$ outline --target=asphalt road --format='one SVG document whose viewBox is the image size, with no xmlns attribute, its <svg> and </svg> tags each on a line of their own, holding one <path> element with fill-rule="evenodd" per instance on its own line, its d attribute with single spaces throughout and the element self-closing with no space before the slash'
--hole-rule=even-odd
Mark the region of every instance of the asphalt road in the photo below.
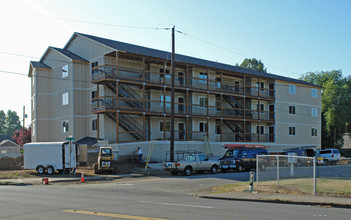
<svg viewBox="0 0 351 220">
<path fill-rule="evenodd" d="M 214 175 L 206 174 L 187 177 L 182 176 L 158 178 L 146 178 L 128 179 L 106 183 L 92 184 L 39 185 L 33 186 L 0 186 L 0 219 L 99 219 L 172 219 L 252 219 L 350 219 L 351 209 L 325 208 L 309 206 L 274 204 L 255 202 L 246 202 L 203 199 L 193 196 L 200 191 L 213 186 L 231 183 L 242 180 L 248 181 L 248 173 L 220 173 Z"/>
</svg>

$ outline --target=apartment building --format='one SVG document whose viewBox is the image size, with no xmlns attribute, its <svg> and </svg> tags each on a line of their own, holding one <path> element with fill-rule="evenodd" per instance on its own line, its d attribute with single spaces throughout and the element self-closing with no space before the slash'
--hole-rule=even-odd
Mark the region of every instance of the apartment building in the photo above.
<svg viewBox="0 0 351 220">
<path fill-rule="evenodd" d="M 75 32 L 63 49 L 51 47 L 50 46 L 38 62 L 31 61 L 29 72 L 32 82 L 32 141 L 61 141 L 70 135 L 77 140 L 88 136 L 121 144 L 122 143 L 170 140 L 171 94 L 171 53 Z M 268 145 L 274 150 L 299 146 L 321 146 L 321 88 L 307 82 L 268 73 L 259 72 L 234 66 L 187 56 L 175 54 L 175 141 L 183 143 L 207 141 L 219 146 L 225 142 L 258 143 Z"/>
</svg>

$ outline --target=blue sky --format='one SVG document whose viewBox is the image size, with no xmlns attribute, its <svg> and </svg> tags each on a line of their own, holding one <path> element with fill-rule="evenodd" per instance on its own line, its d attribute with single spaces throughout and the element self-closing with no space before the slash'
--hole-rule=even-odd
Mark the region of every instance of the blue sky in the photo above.
<svg viewBox="0 0 351 220">
<path fill-rule="evenodd" d="M 174 1 L 166 0 L 127 0 L 101 0 L 97 1 L 87 0 L 37 0 L 14 0 L 3 2 L 0 11 L 0 20 L 2 27 L 0 46 L 0 90 L 3 110 L 12 109 L 22 116 L 22 108 L 24 104 L 28 112 L 30 108 L 30 79 L 20 74 L 28 74 L 29 60 L 39 60 L 48 46 L 63 47 L 74 32 L 80 32 L 153 48 L 170 51 L 170 32 L 161 28 L 169 28 L 175 25 L 177 29 L 185 34 L 176 33 L 176 53 L 187 55 L 234 65 L 241 62 L 247 57 L 261 59 L 267 68 L 268 72 L 293 78 L 297 78 L 308 71 L 325 71 L 341 69 L 345 76 L 351 75 L 351 27 L 351 1 L 343 0 L 332 1 L 320 0 L 297 0 L 293 1 L 283 0 L 224 0 L 220 1 L 198 0 L 189 1 L 181 0 Z M 152 29 L 117 27 L 120 26 L 147 27 Z M 101 23 L 106 25 L 97 25 L 91 23 Z"/>
</svg>

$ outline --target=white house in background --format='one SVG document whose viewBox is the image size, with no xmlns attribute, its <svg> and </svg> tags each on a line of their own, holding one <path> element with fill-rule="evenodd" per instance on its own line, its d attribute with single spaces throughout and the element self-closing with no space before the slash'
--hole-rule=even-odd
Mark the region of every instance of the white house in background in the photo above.
<svg viewBox="0 0 351 220">
<path fill-rule="evenodd" d="M 10 140 L 5 140 L 0 143 L 0 158 L 5 157 L 11 157 L 16 158 L 20 156 L 21 156 L 20 150 L 20 146 Z"/>
</svg>

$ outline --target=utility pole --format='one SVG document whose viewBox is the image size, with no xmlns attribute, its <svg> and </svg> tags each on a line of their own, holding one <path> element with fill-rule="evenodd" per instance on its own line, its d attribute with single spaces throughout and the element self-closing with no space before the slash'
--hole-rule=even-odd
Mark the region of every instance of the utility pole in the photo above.
<svg viewBox="0 0 351 220">
<path fill-rule="evenodd" d="M 174 93 L 175 73 L 175 26 L 173 26 L 172 31 L 172 50 L 171 63 L 172 67 L 171 78 L 171 125 L 170 144 L 170 161 L 173 162 L 174 160 L 174 104 L 175 100 Z"/>
<path fill-rule="evenodd" d="M 26 116 L 25 111 L 25 106 L 23 106 L 23 120 L 22 135 L 22 147 L 24 143 L 24 139 L 25 125 L 25 120 Z"/>
</svg>

